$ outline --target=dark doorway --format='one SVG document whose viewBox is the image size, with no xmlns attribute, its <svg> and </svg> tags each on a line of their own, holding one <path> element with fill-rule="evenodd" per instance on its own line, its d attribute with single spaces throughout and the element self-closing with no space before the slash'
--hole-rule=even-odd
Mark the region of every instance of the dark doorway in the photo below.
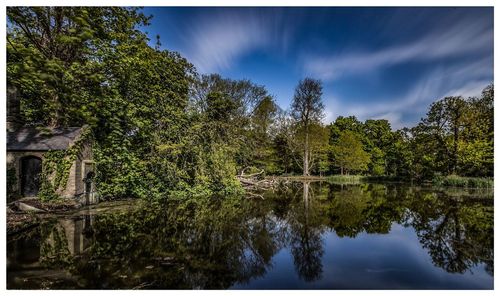
<svg viewBox="0 0 500 296">
<path fill-rule="evenodd" d="M 90 199 L 92 192 L 92 186 L 94 175 L 94 173 L 92 172 L 88 172 L 84 180 L 85 187 L 84 191 L 85 197 L 85 204 L 90 204 Z"/>
<path fill-rule="evenodd" d="M 40 177 L 42 166 L 42 162 L 40 158 L 33 156 L 29 156 L 23 158 L 21 162 L 21 191 L 23 196 L 37 196 L 40 186 Z"/>
</svg>

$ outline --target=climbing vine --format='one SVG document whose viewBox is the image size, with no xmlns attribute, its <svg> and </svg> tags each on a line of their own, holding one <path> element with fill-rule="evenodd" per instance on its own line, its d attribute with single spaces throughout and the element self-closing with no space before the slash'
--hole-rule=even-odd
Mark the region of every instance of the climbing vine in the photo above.
<svg viewBox="0 0 500 296">
<path fill-rule="evenodd" d="M 50 222 L 42 225 L 40 229 L 41 233 L 41 237 L 49 237 L 53 238 L 49 240 L 47 239 L 43 240 L 40 245 L 40 262 L 42 266 L 49 267 L 59 266 L 62 267 L 68 267 L 72 265 L 74 259 L 71 254 L 68 244 L 68 239 L 64 230 L 62 226 L 56 222 Z"/>
<path fill-rule="evenodd" d="M 66 185 L 69 177 L 70 169 L 81 152 L 86 142 L 91 139 L 92 135 L 91 129 L 87 127 L 84 127 L 80 136 L 67 150 L 51 150 L 45 153 L 40 178 L 41 185 L 40 186 L 40 190 L 38 195 L 41 200 L 46 201 L 59 198 L 58 191 Z"/>
</svg>

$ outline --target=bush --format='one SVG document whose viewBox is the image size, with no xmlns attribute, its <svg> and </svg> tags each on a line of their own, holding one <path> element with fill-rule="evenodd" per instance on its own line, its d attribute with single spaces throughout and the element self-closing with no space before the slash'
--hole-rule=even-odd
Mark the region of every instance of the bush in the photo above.
<svg viewBox="0 0 500 296">
<path fill-rule="evenodd" d="M 444 177 L 440 176 L 436 176 L 433 180 L 433 185 L 438 186 L 460 187 L 469 188 L 493 188 L 494 186 L 493 178 L 485 178 L 463 177 L 455 175 L 451 175 Z"/>
<path fill-rule="evenodd" d="M 330 182 L 337 183 L 348 183 L 355 184 L 359 183 L 363 181 L 365 177 L 360 175 L 333 175 L 328 177 L 328 181 Z"/>
</svg>

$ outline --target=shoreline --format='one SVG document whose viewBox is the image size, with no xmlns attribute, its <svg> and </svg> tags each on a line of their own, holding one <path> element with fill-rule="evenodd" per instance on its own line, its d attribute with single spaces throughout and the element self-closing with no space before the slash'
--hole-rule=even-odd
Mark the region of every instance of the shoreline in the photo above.
<svg viewBox="0 0 500 296">
<path fill-rule="evenodd" d="M 296 176 L 265 176 L 266 179 L 298 181 L 323 181 L 327 182 L 348 184 L 369 183 L 389 183 L 410 184 L 418 186 L 430 186 L 450 188 L 477 189 L 494 189 L 494 179 L 485 177 L 467 177 L 453 176 L 453 175 L 437 178 L 433 180 L 426 180 L 422 181 L 412 180 L 397 176 L 374 176 L 352 175 L 339 175 L 317 176 L 304 176 L 298 175 Z"/>
</svg>

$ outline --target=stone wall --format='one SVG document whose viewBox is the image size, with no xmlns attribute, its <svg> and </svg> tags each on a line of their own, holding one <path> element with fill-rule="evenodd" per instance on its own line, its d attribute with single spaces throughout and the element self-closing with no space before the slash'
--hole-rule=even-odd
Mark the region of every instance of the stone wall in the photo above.
<svg viewBox="0 0 500 296">
<path fill-rule="evenodd" d="M 96 193 L 95 187 L 93 184 L 92 189 L 89 193 L 91 195 L 88 201 L 84 200 L 85 196 L 85 179 L 87 175 L 90 171 L 94 172 L 92 146 L 90 141 L 83 146 L 82 150 L 73 164 L 70 171 L 67 183 L 64 190 L 59 193 L 61 196 L 70 197 L 75 197 L 83 203 L 96 203 L 97 194 Z M 91 168 L 87 165 L 84 164 L 91 164 Z"/>
<path fill-rule="evenodd" d="M 65 198 L 78 198 L 81 202 L 85 194 L 85 186 L 84 179 L 89 171 L 94 171 L 92 149 L 91 142 L 85 144 L 82 150 L 75 161 L 73 163 L 70 169 L 68 179 L 66 185 L 55 193 Z M 42 169 L 44 164 L 44 151 L 7 151 L 7 168 L 14 168 L 17 181 L 17 183 L 15 187 L 18 194 L 21 194 L 21 162 L 24 157 L 31 156 L 39 157 L 42 161 Z M 85 203 L 97 203 L 97 196 L 95 188 L 95 185 L 92 185 L 92 189 L 90 193 L 90 199 Z"/>
</svg>

